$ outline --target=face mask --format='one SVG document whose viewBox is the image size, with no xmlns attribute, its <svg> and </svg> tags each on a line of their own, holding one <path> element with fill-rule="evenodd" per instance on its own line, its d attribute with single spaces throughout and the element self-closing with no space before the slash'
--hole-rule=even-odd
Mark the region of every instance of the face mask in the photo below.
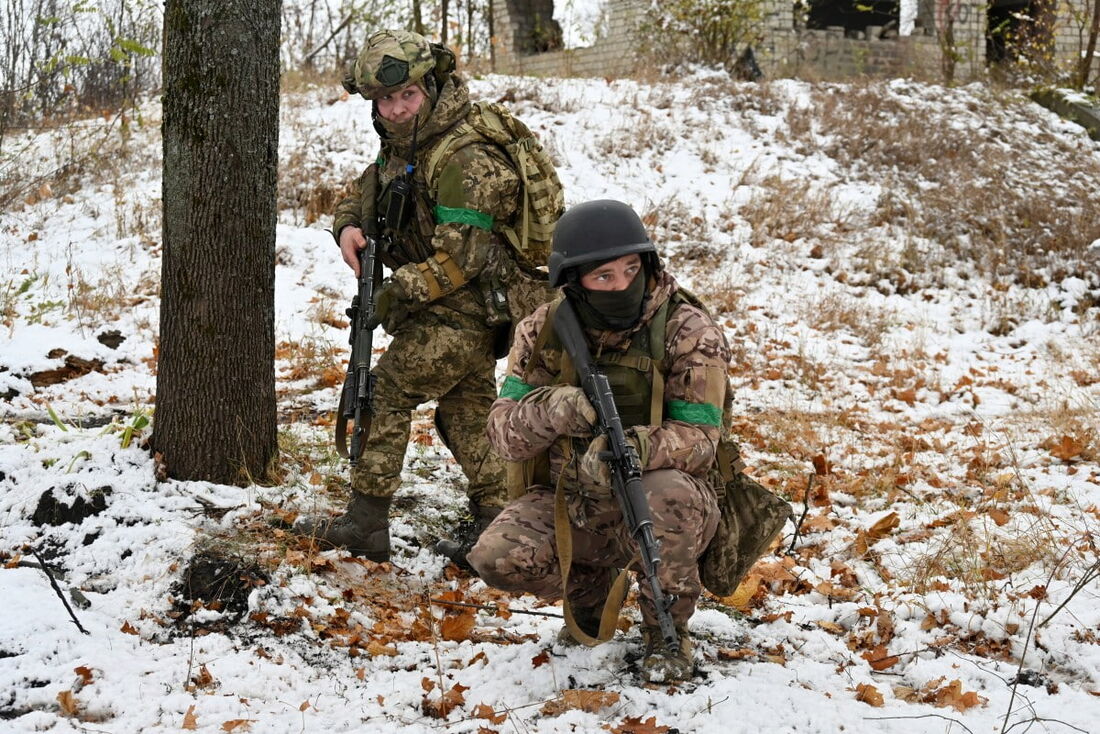
<svg viewBox="0 0 1100 734">
<path fill-rule="evenodd" d="M 643 269 L 624 291 L 603 291 L 591 290 L 578 286 L 569 288 L 579 319 L 586 327 L 604 330 L 619 331 L 627 329 L 635 325 L 641 317 L 642 306 L 646 293 L 647 276 Z"/>
</svg>

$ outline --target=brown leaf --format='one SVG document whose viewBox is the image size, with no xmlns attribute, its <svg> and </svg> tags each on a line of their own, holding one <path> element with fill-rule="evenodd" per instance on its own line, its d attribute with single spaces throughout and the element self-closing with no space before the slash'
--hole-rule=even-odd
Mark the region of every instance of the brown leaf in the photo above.
<svg viewBox="0 0 1100 734">
<path fill-rule="evenodd" d="M 202 664 L 196 674 L 192 676 L 191 682 L 198 688 L 206 688 L 215 684 L 216 680 L 210 672 L 205 664 Z"/>
<path fill-rule="evenodd" d="M 139 631 L 134 627 L 127 621 L 125 621 L 120 629 L 122 633 L 134 635 L 139 635 Z"/>
<path fill-rule="evenodd" d="M 57 694 L 56 699 L 63 714 L 69 717 L 75 717 L 79 710 L 79 704 L 71 690 L 63 690 Z"/>
<path fill-rule="evenodd" d="M 1003 526 L 1009 522 L 1010 516 L 1008 512 L 999 508 L 991 508 L 988 512 L 989 515 L 998 526 Z"/>
<path fill-rule="evenodd" d="M 754 657 L 757 653 L 753 650 L 749 648 L 730 649 L 726 648 L 718 648 L 717 655 L 720 660 L 742 660 Z"/>
<path fill-rule="evenodd" d="M 822 629 L 832 634 L 839 635 L 846 634 L 847 630 L 842 626 L 834 622 L 828 621 L 817 621 L 816 625 Z"/>
<path fill-rule="evenodd" d="M 868 684 L 858 684 L 856 690 L 857 691 L 856 700 L 867 704 L 874 707 L 880 707 L 884 705 L 884 700 L 882 695 L 875 686 Z"/>
<path fill-rule="evenodd" d="M 181 728 L 185 730 L 196 730 L 198 727 L 197 718 L 194 712 L 195 710 L 195 705 L 190 705 L 184 716 L 183 722 Z"/>
<path fill-rule="evenodd" d="M 895 655 L 889 655 L 886 645 L 879 645 L 869 651 L 863 653 L 862 658 L 866 660 L 872 669 L 878 672 L 885 670 L 895 665 L 899 662 L 900 658 Z"/>
<path fill-rule="evenodd" d="M 424 691 L 430 693 L 435 687 L 435 681 L 427 677 L 422 677 L 421 686 Z"/>
<path fill-rule="evenodd" d="M 532 663 L 533 667 L 537 668 L 545 664 L 549 663 L 549 655 L 545 650 L 533 658 L 532 659 Z"/>
<path fill-rule="evenodd" d="M 74 668 L 74 672 L 81 678 L 82 685 L 86 685 L 92 682 L 93 676 L 91 669 L 85 666 L 79 666 Z"/>
<path fill-rule="evenodd" d="M 628 716 L 617 726 L 611 729 L 612 734 L 664 734 L 670 730 L 669 726 L 657 725 L 655 717 L 651 717 L 643 721 L 638 717 L 630 717 Z"/>
<path fill-rule="evenodd" d="M 366 645 L 366 650 L 369 655 L 373 657 L 382 656 L 393 656 L 397 655 L 397 648 L 393 645 L 386 645 L 377 640 L 372 640 Z"/>
<path fill-rule="evenodd" d="M 222 731 L 231 732 L 240 729 L 244 731 L 249 731 L 254 720 L 240 719 L 226 721 L 221 725 Z"/>
<path fill-rule="evenodd" d="M 310 701 L 306 700 L 299 706 L 299 710 L 303 712 L 307 710 L 310 706 Z"/>
<path fill-rule="evenodd" d="M 499 724 L 504 722 L 508 717 L 508 713 L 496 713 L 492 707 L 486 704 L 479 704 L 474 710 L 474 717 L 487 720 L 493 724 Z"/>
<path fill-rule="evenodd" d="M 596 713 L 609 706 L 616 704 L 620 699 L 620 694 L 612 691 L 566 689 L 562 691 L 560 697 L 547 703 L 539 711 L 546 716 L 557 716 L 569 710 L 580 710 L 592 713 Z"/>
<path fill-rule="evenodd" d="M 951 707 L 961 712 L 978 705 L 984 704 L 988 700 L 979 696 L 974 692 L 964 692 L 960 681 L 956 679 L 936 691 L 932 703 L 941 707 Z"/>
<path fill-rule="evenodd" d="M 476 619 L 472 609 L 471 611 L 457 614 L 448 614 L 442 621 L 440 626 L 442 639 L 450 641 L 461 641 L 469 639 L 469 635 L 476 623 Z"/>
<path fill-rule="evenodd" d="M 739 610 L 744 611 L 748 610 L 752 599 L 756 594 L 761 585 L 761 577 L 757 574 L 753 573 L 743 579 L 735 591 L 731 595 L 718 599 L 721 603 Z"/>
<path fill-rule="evenodd" d="M 818 454 L 812 458 L 812 462 L 816 474 L 820 476 L 828 475 L 832 473 L 832 467 L 830 463 L 823 454 Z"/>
<path fill-rule="evenodd" d="M 1057 458 L 1067 461 L 1079 455 L 1085 450 L 1085 446 L 1070 436 L 1063 436 L 1060 441 L 1056 442 L 1050 449 L 1051 453 Z"/>
<path fill-rule="evenodd" d="M 874 540 L 877 540 L 887 536 L 896 528 L 900 525 L 900 520 L 896 512 L 892 512 L 877 520 L 867 531 L 868 537 Z"/>
</svg>

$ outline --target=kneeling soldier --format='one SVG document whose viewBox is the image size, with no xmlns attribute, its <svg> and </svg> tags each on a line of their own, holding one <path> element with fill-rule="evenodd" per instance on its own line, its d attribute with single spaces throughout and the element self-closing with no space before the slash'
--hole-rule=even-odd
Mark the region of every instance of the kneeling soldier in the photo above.
<svg viewBox="0 0 1100 734">
<path fill-rule="evenodd" d="M 693 668 L 692 646 L 686 628 L 701 591 L 698 562 L 714 533 L 719 517 L 716 493 L 706 477 L 715 464 L 731 352 L 722 331 L 664 269 L 638 215 L 624 203 L 606 200 L 583 203 L 566 212 L 556 227 L 549 276 L 578 316 L 595 365 L 608 379 L 628 443 L 640 462 L 642 488 L 659 545 L 657 575 L 676 634 L 674 646 L 663 643 L 653 588 L 642 582 L 640 594 L 646 653 L 642 661 L 643 675 L 653 683 L 689 679 Z M 612 490 L 606 434 L 596 435 L 597 413 L 576 380 L 576 372 L 552 326 L 558 302 L 541 307 L 517 328 L 502 389 L 490 412 L 487 430 L 492 447 L 508 462 L 522 462 L 525 490 L 490 524 L 467 558 L 486 583 L 505 590 L 534 593 L 548 599 L 563 598 L 563 578 L 567 579 L 566 604 L 573 618 L 558 637 L 563 642 L 597 643 L 613 635 L 615 602 L 602 614 L 617 569 L 636 567 L 640 549 Z M 555 494 L 559 499 L 558 537 L 555 533 Z"/>
</svg>

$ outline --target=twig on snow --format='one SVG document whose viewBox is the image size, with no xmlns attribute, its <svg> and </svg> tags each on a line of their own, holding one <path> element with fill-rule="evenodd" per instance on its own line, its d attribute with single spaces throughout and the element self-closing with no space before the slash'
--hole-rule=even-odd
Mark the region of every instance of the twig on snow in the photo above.
<svg viewBox="0 0 1100 734">
<path fill-rule="evenodd" d="M 792 554 L 800 536 L 801 527 L 808 513 L 809 507 L 810 495 L 815 477 L 815 473 L 810 473 L 808 479 L 807 486 L 804 497 L 804 505 L 802 513 L 797 522 L 791 544 L 787 552 L 788 555 Z"/>
<path fill-rule="evenodd" d="M 91 634 L 81 624 L 65 597 L 62 591 L 50 570 L 48 565 L 32 546 L 29 549 L 39 563 L 42 571 L 47 577 L 53 589 L 62 602 L 70 617 L 80 632 L 87 636 Z"/>
</svg>

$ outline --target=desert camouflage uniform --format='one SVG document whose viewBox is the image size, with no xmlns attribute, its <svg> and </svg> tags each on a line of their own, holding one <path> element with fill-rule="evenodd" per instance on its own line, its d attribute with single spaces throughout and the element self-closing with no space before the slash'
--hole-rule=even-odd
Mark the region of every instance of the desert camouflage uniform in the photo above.
<svg viewBox="0 0 1100 734">
<path fill-rule="evenodd" d="M 406 296 L 395 311 L 408 314 L 401 320 L 389 319 L 383 324 L 394 338 L 372 370 L 377 380 L 371 433 L 352 479 L 353 490 L 372 496 L 389 497 L 397 490 L 410 431 L 411 411 L 423 403 L 437 400 L 435 426 L 467 476 L 469 498 L 485 507 L 500 506 L 504 499 L 504 465 L 491 453 L 483 430 L 495 394 L 493 342 L 498 315 L 488 305 L 491 287 L 515 267 L 509 247 L 486 225 L 492 221 L 509 221 L 516 212 L 520 180 L 502 152 L 490 144 L 471 144 L 456 150 L 431 182 L 423 180 L 423 165 L 445 134 L 469 112 L 468 87 L 456 76 L 451 76 L 441 89 L 435 108 L 418 133 L 414 180 L 418 199 L 411 222 L 378 254 Z M 368 236 L 374 236 L 375 211 L 385 211 L 387 189 L 394 177 L 405 170 L 411 140 L 389 139 L 383 135 L 380 157 L 357 180 L 353 194 L 337 204 L 333 228 L 336 238 L 345 226 L 360 226 Z"/>
<path fill-rule="evenodd" d="M 554 531 L 554 486 L 560 481 L 565 489 L 572 531 L 573 553 L 569 598 L 574 607 L 599 606 L 607 590 L 613 569 L 625 567 L 638 553 L 609 485 L 597 484 L 579 470 L 578 452 L 554 432 L 546 404 L 533 389 L 559 383 L 561 351 L 544 347 L 532 362 L 535 342 L 550 310 L 545 305 L 517 327 L 505 385 L 489 413 L 488 434 L 493 447 L 508 461 L 525 461 L 549 451 L 550 486 L 536 486 L 506 507 L 467 556 L 484 581 L 501 589 L 531 592 L 548 599 L 561 599 L 562 593 Z M 680 301 L 668 313 L 663 370 L 665 409 L 661 425 L 637 425 L 628 431 L 638 445 L 644 463 L 642 484 L 661 546 L 660 580 L 665 591 L 678 597 L 671 611 L 674 622 L 682 626 L 692 614 L 701 589 L 697 563 L 715 530 L 719 514 L 715 494 L 706 478 L 714 462 L 730 352 L 724 335 L 704 311 Z M 652 287 L 639 324 L 628 332 L 588 331 L 594 356 L 625 350 L 676 290 L 675 280 L 661 271 Z M 641 584 L 642 612 L 646 625 L 655 625 L 650 588 Z"/>
</svg>

